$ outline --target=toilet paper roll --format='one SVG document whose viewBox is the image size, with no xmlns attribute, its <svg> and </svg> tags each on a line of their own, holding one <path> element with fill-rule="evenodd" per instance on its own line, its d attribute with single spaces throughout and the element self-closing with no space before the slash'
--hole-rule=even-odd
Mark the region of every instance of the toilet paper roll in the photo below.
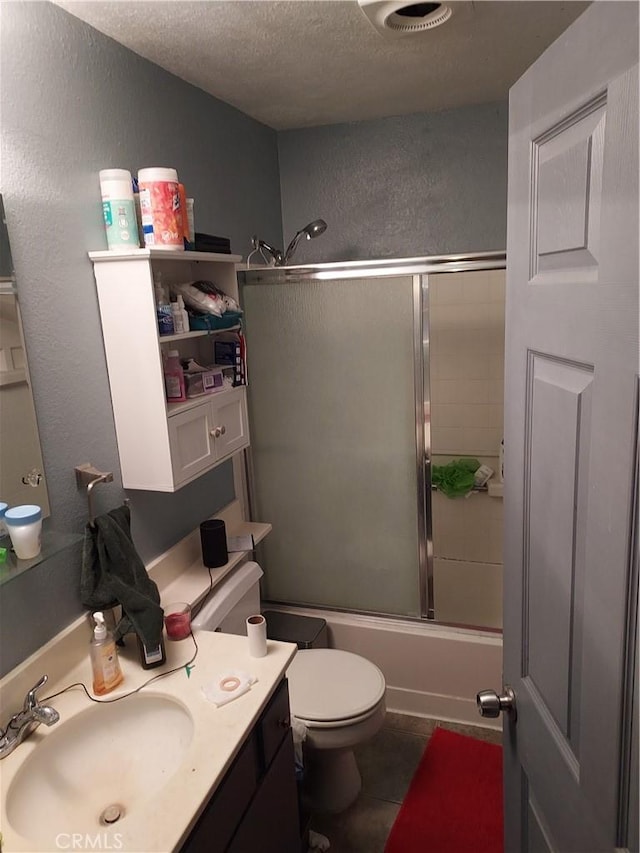
<svg viewBox="0 0 640 853">
<path fill-rule="evenodd" d="M 249 641 L 249 654 L 253 657 L 264 657 L 267 653 L 266 621 L 262 615 L 252 615 L 246 619 L 248 643 Z"/>
</svg>

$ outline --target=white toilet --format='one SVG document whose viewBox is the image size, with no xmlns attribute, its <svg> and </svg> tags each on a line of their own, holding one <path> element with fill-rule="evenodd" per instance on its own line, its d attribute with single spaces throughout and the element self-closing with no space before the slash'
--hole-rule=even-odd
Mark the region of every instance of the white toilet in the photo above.
<svg viewBox="0 0 640 853">
<path fill-rule="evenodd" d="M 344 651 L 326 648 L 303 648 L 298 651 L 286 674 L 289 684 L 291 714 L 305 725 L 307 732 L 304 753 L 304 780 L 302 790 L 305 803 L 311 810 L 338 813 L 347 808 L 357 797 L 361 788 L 361 779 L 352 748 L 376 734 L 383 725 L 385 713 L 385 679 L 377 666 L 359 655 Z M 219 629 L 228 633 L 246 633 L 245 618 L 260 611 L 259 580 L 263 573 L 257 563 L 248 562 L 238 568 L 216 588 L 193 621 L 194 626 L 210 630 Z"/>
<path fill-rule="evenodd" d="M 353 747 L 367 740 L 379 731 L 383 724 L 385 713 L 385 681 L 382 673 L 375 665 L 359 655 L 337 649 L 300 649 L 287 672 L 292 714 L 307 727 L 305 754 L 303 794 L 309 809 L 337 813 L 343 811 L 357 798 L 361 788 L 361 779 L 353 751 Z"/>
</svg>

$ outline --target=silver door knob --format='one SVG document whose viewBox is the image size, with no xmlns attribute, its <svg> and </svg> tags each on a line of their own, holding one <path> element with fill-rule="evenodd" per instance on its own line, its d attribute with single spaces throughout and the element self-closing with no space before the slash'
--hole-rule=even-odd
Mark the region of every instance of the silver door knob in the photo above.
<svg viewBox="0 0 640 853">
<path fill-rule="evenodd" d="M 516 696 L 511 686 L 505 685 L 503 694 L 499 695 L 495 690 L 482 690 L 477 694 L 476 699 L 479 714 L 484 717 L 495 718 L 499 716 L 502 711 L 507 712 L 514 722 L 517 718 L 516 703 Z"/>
<path fill-rule="evenodd" d="M 226 432 L 226 428 L 223 424 L 220 428 L 220 431 L 223 436 Z"/>
<path fill-rule="evenodd" d="M 218 438 L 219 437 L 223 434 L 223 430 L 219 427 L 216 427 L 210 431 L 210 433 L 214 438 Z"/>
</svg>

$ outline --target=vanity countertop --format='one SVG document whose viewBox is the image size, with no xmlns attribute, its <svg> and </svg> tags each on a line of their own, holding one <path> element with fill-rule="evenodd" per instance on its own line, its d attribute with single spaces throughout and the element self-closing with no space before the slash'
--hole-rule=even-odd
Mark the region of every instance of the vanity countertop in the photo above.
<svg viewBox="0 0 640 853">
<path fill-rule="evenodd" d="M 120 687 L 102 699 L 110 699 L 126 694 L 160 672 L 179 666 L 177 671 L 148 685 L 137 696 L 160 696 L 174 700 L 186 708 L 193 721 L 193 735 L 178 769 L 151 799 L 140 802 L 112 826 L 101 826 L 96 820 L 93 836 L 100 835 L 102 849 L 122 850 L 126 853 L 177 851 L 193 827 L 203 807 L 220 782 L 285 672 L 296 651 L 296 645 L 268 640 L 268 654 L 262 658 L 250 658 L 247 637 L 202 631 L 195 631 L 198 654 L 188 675 L 185 665 L 192 657 L 195 650 L 193 639 L 166 643 L 167 662 L 163 667 L 145 672 L 127 649 L 121 657 L 124 679 Z M 60 832 L 73 833 L 74 826 L 50 826 L 51 838 L 47 844 L 39 827 L 38 842 L 18 834 L 11 825 L 11 785 L 16 775 L 44 741 L 55 735 L 56 730 L 90 707 L 98 707 L 77 687 L 49 701 L 60 714 L 60 722 L 47 729 L 43 724 L 11 754 L 0 762 L 0 775 L 2 790 L 2 828 L 4 853 L 61 850 L 55 836 Z M 204 697 L 202 687 L 230 670 L 241 670 L 257 678 L 248 692 L 218 708 Z M 90 690 L 91 676 L 88 642 L 86 659 L 72 667 L 61 677 L 49 682 L 40 692 L 41 701 L 74 682 L 82 681 Z M 84 803 L 75 799 L 74 809 L 80 818 Z M 104 756 L 87 754 L 87 762 L 99 762 Z M 86 823 L 79 818 L 77 829 L 86 832 Z"/>
</svg>

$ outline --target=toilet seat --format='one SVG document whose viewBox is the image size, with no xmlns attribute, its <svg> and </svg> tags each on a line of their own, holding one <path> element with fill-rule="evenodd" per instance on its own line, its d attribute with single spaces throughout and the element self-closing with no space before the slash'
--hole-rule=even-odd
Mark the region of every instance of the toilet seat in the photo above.
<svg viewBox="0 0 640 853">
<path fill-rule="evenodd" d="M 300 717 L 294 712 L 294 717 L 310 729 L 324 729 L 335 728 L 341 726 L 354 726 L 359 723 L 367 720 L 373 715 L 377 713 L 380 707 L 385 708 L 384 700 L 382 700 L 368 711 L 355 717 L 343 718 L 327 721 L 310 720 Z"/>
<path fill-rule="evenodd" d="M 335 649 L 307 649 L 298 651 L 287 672 L 289 682 L 290 702 L 293 715 L 310 727 L 327 728 L 342 725 L 353 725 L 365 720 L 373 714 L 384 699 L 385 691 L 384 676 L 377 666 L 359 655 Z"/>
</svg>

